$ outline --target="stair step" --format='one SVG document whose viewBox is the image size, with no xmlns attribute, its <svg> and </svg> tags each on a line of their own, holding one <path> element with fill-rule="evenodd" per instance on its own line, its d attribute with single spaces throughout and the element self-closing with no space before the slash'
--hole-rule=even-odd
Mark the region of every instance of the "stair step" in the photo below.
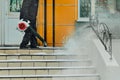
<svg viewBox="0 0 120 80">
<path fill-rule="evenodd" d="M 0 47 L 0 53 L 1 53 L 5 54 L 3 53 L 7 54 L 5 53 L 10 54 L 21 54 L 19 53 L 24 54 L 24 53 L 29 54 L 39 52 L 52 53 L 60 51 L 64 51 L 65 49 L 66 48 L 58 47 L 41 47 L 38 49 L 19 49 L 19 47 Z"/>
<path fill-rule="evenodd" d="M 0 50 L 65 50 L 65 48 L 63 47 L 45 47 L 37 46 L 40 48 L 30 49 L 19 49 L 19 47 L 15 47 L 9 46 L 11 47 L 0 47 Z"/>
<path fill-rule="evenodd" d="M 77 67 L 79 66 L 75 67 L 76 66 L 72 67 L 0 67 L 0 70 L 50 70 L 48 69 L 54 70 L 59 69 L 57 70 L 62 69 L 93 69 L 95 67 L 93 66 L 83 66 Z"/>
<path fill-rule="evenodd" d="M 82 73 L 86 74 L 90 73 L 89 74 L 97 73 L 96 72 L 93 66 L 88 67 L 84 66 L 86 67 L 10 67 L 6 68 L 8 67 L 4 68 L 0 68 L 1 73 L 0 74 L 1 75 L 25 75 L 26 74 L 31 75 L 35 75 L 39 74 L 37 75 L 50 74 L 48 75 L 57 74 L 62 74 L 66 73 L 77 74 L 84 74 Z"/>
<path fill-rule="evenodd" d="M 68 74 L 66 75 L 6 75 L 0 76 L 0 78 L 47 78 L 60 77 L 99 77 L 99 74 L 78 74 L 72 75 L 74 74 L 70 75 L 72 74 Z"/>
<path fill-rule="evenodd" d="M 71 74 L 69 73 L 74 74 L 92 74 L 96 73 L 95 70 L 88 69 L 86 70 L 82 69 L 84 70 L 80 69 L 82 70 L 77 69 L 79 70 L 75 69 L 76 70 L 71 69 L 73 70 L 69 69 L 65 69 L 67 70 L 11 70 L 13 71 L 9 70 L 1 70 L 0 76 L 1 74 L 1 76 L 4 75 L 53 75 L 60 74 L 58 75 L 62 74 L 66 75 L 67 73 Z"/>
<path fill-rule="evenodd" d="M 84 54 L 79 55 L 69 54 L 70 55 L 66 54 L 43 54 L 35 53 L 33 54 L 0 54 L 0 60 L 4 60 L 17 59 L 27 59 L 28 60 L 33 59 L 31 60 L 35 59 L 33 60 L 43 59 L 41 60 L 46 59 L 71 59 L 72 56 L 72 59 L 77 59 L 75 58 L 82 59 L 87 59 L 88 57 L 88 55 L 84 55 Z"/>
<path fill-rule="evenodd" d="M 53 53 L 52 54 L 42 53 L 36 53 L 26 54 L 22 54 L 16 53 L 18 54 L 0 54 L 0 56 L 76 56 L 76 54 L 61 54 L 63 53 L 59 54 L 61 53 L 57 54 Z M 88 55 L 86 54 L 78 54 L 81 55 Z M 78 55 L 77 54 L 77 56 L 78 56 Z"/>
<path fill-rule="evenodd" d="M 99 77 L 89 77 L 91 78 L 87 77 L 67 77 L 61 78 L 63 77 L 57 77 L 59 78 L 53 77 L 55 78 L 4 78 L 0 79 L 1 80 L 100 80 Z"/>
<path fill-rule="evenodd" d="M 61 52 L 62 50 L 59 49 L 59 50 L 53 49 L 53 48 L 50 48 L 50 50 L 25 50 L 25 51 L 23 50 L 24 52 L 22 52 L 22 50 L 15 50 L 13 49 L 13 50 L 10 50 L 11 51 L 11 53 L 9 53 L 9 50 L 4 50 L 6 52 L 2 54 L 0 54 L 0 80 L 99 80 L 99 78 L 100 77 L 99 74 L 96 74 L 96 71 L 94 66 L 92 66 L 92 63 L 91 60 L 89 59 L 87 54 L 79 54 L 79 55 L 73 53 L 69 54 L 69 53 L 66 53 L 64 54 L 64 50 L 63 53 Z M 16 52 L 12 53 L 13 50 Z M 55 51 L 58 53 L 55 53 Z M 57 52 L 57 51 L 60 51 L 60 52 Z"/>
<path fill-rule="evenodd" d="M 1 78 L 0 80 L 100 80 L 99 77 L 63 77 L 65 78 L 61 77 L 56 77 L 52 78 Z"/>
<path fill-rule="evenodd" d="M 9 63 L 13 63 L 24 62 L 74 62 L 87 61 L 91 61 L 89 59 L 81 60 L 80 60 L 72 59 L 74 60 L 70 59 L 71 60 L 66 59 L 62 59 L 50 60 L 20 60 L 17 59 L 13 60 L 0 60 L 0 63 L 7 63 L 5 62 Z"/>
<path fill-rule="evenodd" d="M 54 67 L 52 66 L 56 67 L 65 66 L 63 67 L 67 66 L 65 67 L 70 66 L 90 66 L 92 64 L 90 60 L 89 59 L 81 60 L 64 60 L 66 59 L 62 60 L 64 59 L 60 60 L 61 59 L 57 60 L 0 60 L 0 67 Z"/>
</svg>

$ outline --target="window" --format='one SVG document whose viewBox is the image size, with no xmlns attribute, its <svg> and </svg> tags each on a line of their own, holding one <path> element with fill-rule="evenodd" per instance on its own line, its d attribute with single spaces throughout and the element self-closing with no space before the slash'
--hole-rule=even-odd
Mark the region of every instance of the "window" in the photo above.
<svg viewBox="0 0 120 80">
<path fill-rule="evenodd" d="M 24 0 L 6 0 L 7 2 L 6 6 L 9 7 L 7 9 L 8 13 L 7 14 L 8 18 L 19 18 L 19 14 L 21 13 L 19 13 L 22 6 L 22 1 Z"/>
<path fill-rule="evenodd" d="M 10 7 L 9 8 L 10 12 L 19 12 L 22 5 L 22 0 L 10 0 L 10 4 L 9 2 Z"/>
<path fill-rule="evenodd" d="M 78 3 L 78 21 L 89 21 L 89 17 L 91 13 L 91 0 L 79 0 Z"/>
<path fill-rule="evenodd" d="M 120 0 L 116 0 L 116 5 L 117 11 L 119 11 L 120 13 Z"/>
</svg>

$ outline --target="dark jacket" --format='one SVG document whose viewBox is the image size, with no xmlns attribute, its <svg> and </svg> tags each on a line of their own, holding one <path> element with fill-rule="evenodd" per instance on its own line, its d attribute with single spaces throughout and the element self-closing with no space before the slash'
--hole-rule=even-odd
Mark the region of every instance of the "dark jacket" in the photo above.
<svg viewBox="0 0 120 80">
<path fill-rule="evenodd" d="M 37 13 L 38 9 L 39 0 L 23 0 L 22 7 L 20 11 L 20 19 L 28 20 L 32 21 L 36 20 Z"/>
</svg>

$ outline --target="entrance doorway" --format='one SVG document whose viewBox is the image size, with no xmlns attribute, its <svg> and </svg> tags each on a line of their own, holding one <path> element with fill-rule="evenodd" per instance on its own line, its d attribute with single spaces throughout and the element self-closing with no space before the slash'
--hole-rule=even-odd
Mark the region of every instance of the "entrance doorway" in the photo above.
<svg viewBox="0 0 120 80">
<path fill-rule="evenodd" d="M 4 40 L 5 38 L 4 45 L 7 46 L 11 45 L 9 46 L 14 45 L 12 46 L 17 45 L 19 45 L 22 39 L 22 37 L 24 33 L 19 32 L 17 29 L 17 25 L 19 21 L 19 13 L 21 6 L 22 0 L 3 0 L 4 7 L 1 8 L 4 8 L 4 13 L 6 14 L 3 14 L 4 18 L 4 22 L 5 20 L 4 25 L 5 23 L 4 28 Z"/>
</svg>

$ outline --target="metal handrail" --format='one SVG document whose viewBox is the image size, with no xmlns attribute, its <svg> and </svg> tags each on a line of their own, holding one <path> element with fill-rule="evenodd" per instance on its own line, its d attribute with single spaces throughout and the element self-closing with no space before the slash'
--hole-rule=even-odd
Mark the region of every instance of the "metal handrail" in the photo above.
<svg viewBox="0 0 120 80">
<path fill-rule="evenodd" d="M 109 27 L 104 23 L 99 23 L 98 16 L 91 16 L 90 19 L 90 25 L 93 30 L 96 34 L 99 39 L 105 48 L 105 50 L 109 53 L 110 57 L 111 60 L 112 58 L 112 33 L 110 31 Z"/>
</svg>

